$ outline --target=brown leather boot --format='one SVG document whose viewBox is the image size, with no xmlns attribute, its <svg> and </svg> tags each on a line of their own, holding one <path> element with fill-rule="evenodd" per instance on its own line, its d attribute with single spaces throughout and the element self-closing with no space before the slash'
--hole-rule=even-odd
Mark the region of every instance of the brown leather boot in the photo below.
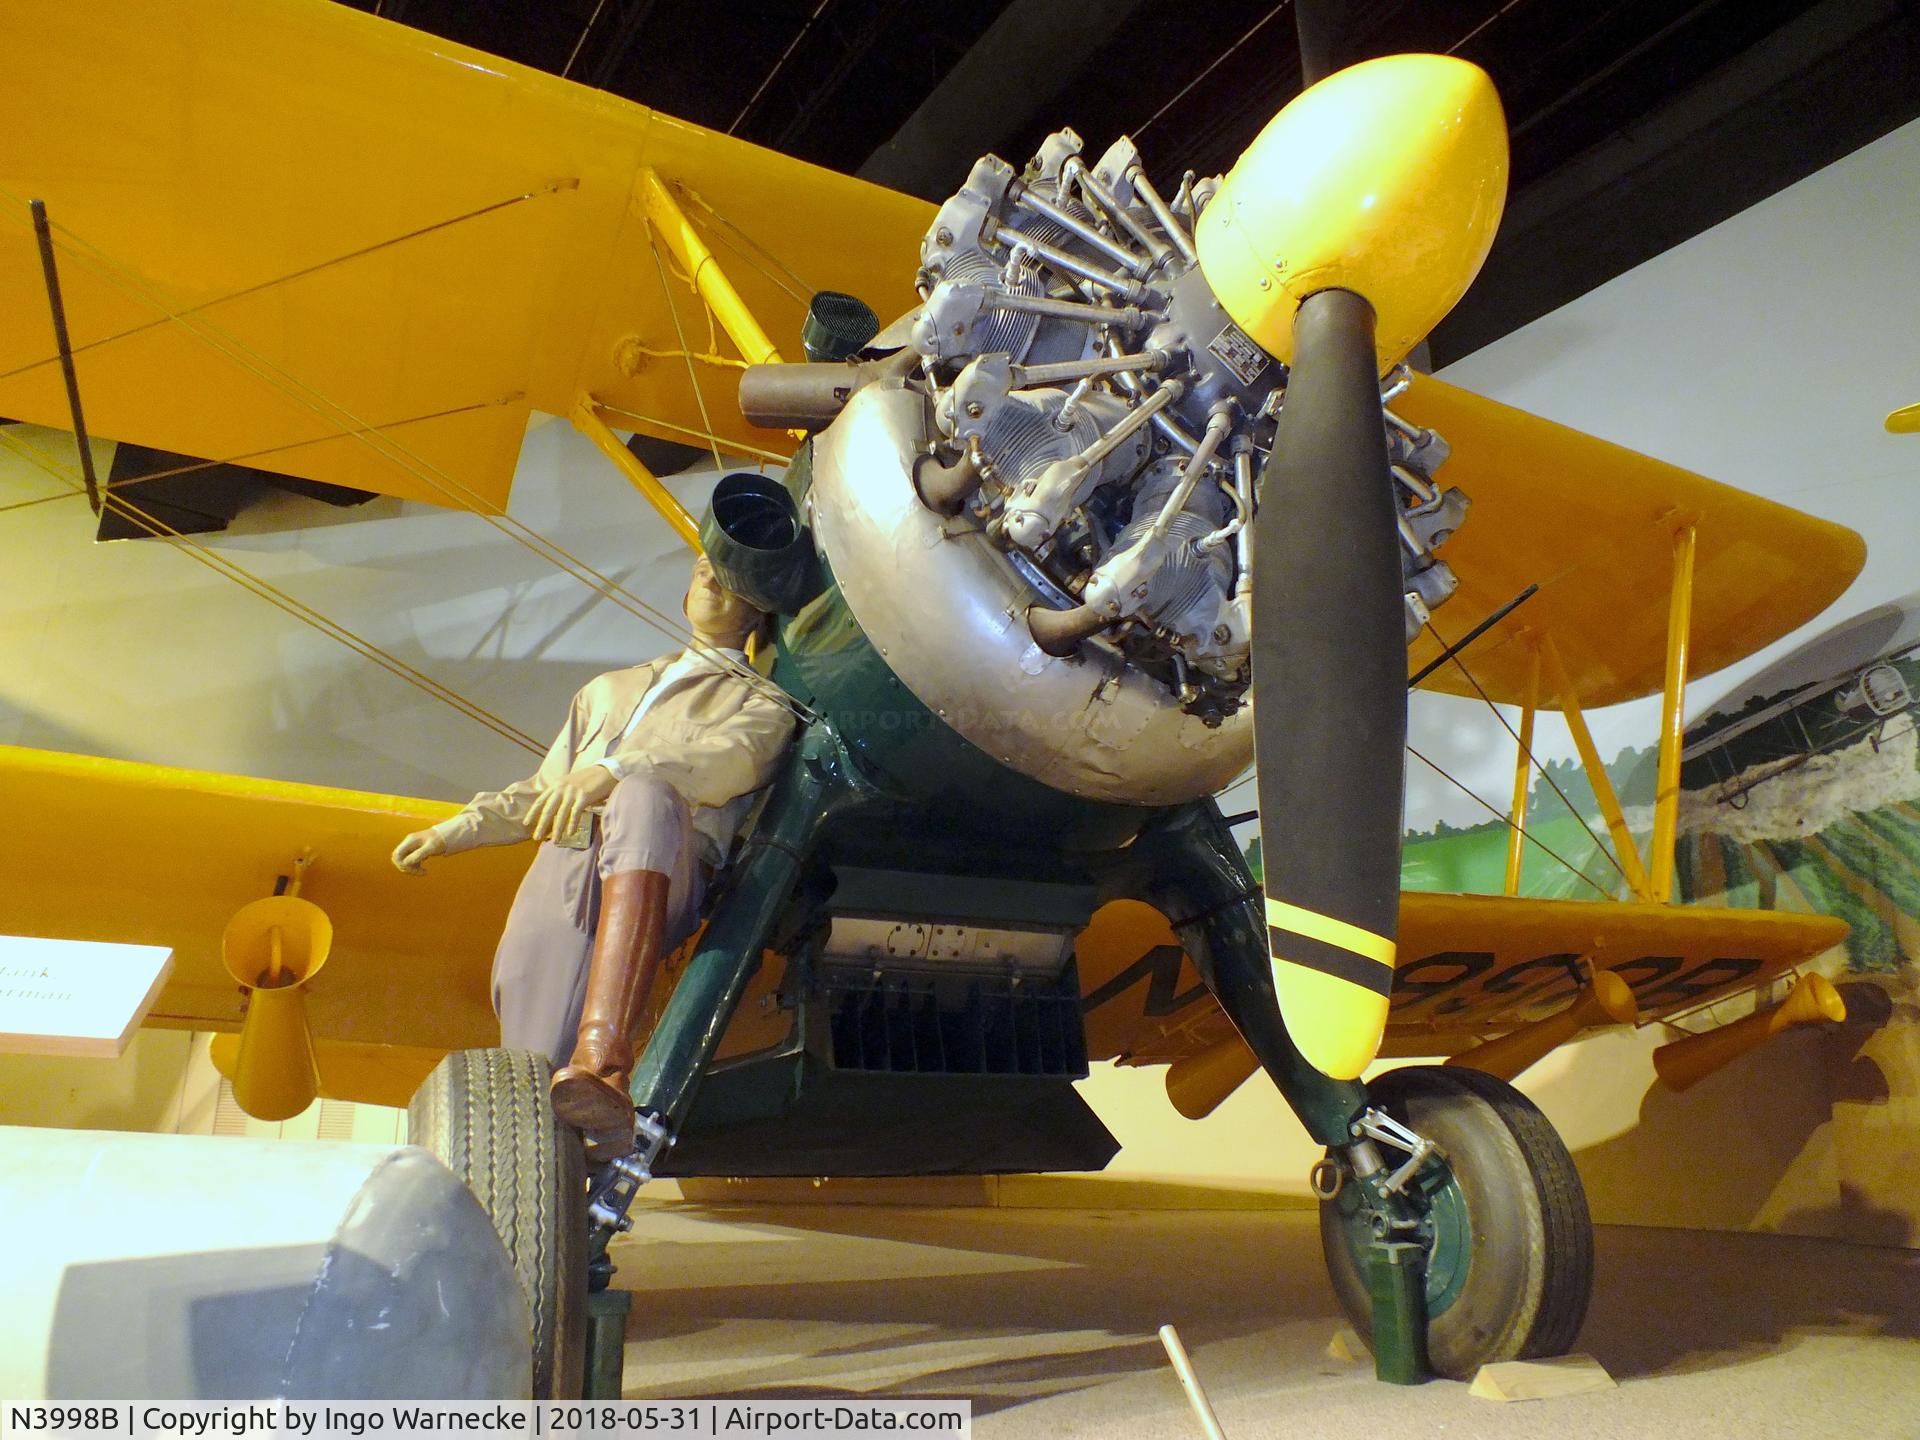
<svg viewBox="0 0 1920 1440">
<path fill-rule="evenodd" d="M 553 1075 L 550 1096 L 557 1118 L 583 1132 L 591 1159 L 602 1162 L 631 1152 L 634 1110 L 628 1089 L 634 1061 L 633 1038 L 645 1000 L 661 964 L 668 911 L 669 877 L 656 871 L 627 871 L 608 876 L 602 884 L 600 913 L 579 1029 L 571 1062 Z"/>
</svg>

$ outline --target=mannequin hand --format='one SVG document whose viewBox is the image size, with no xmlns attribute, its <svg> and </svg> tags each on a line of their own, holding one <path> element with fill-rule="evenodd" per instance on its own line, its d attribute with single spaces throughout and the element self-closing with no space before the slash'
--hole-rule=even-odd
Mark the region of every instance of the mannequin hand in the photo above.
<svg viewBox="0 0 1920 1440">
<path fill-rule="evenodd" d="M 605 767 L 591 763 L 576 769 L 536 799 L 528 816 L 528 826 L 531 839 L 552 841 L 572 831 L 585 808 L 605 801 L 610 796 L 617 782 Z"/>
<path fill-rule="evenodd" d="M 447 853 L 446 843 L 443 837 L 433 829 L 425 829 L 411 833 L 402 839 L 392 853 L 392 863 L 403 873 L 416 875 L 423 874 L 424 861 Z"/>
</svg>

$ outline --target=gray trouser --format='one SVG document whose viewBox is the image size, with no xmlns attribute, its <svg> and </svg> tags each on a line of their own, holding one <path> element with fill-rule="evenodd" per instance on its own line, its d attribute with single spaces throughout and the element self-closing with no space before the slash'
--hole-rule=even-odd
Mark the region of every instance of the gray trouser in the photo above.
<svg viewBox="0 0 1920 1440">
<path fill-rule="evenodd" d="M 690 809 L 676 789 L 652 776 L 634 775 L 616 785 L 586 849 L 570 849 L 543 842 L 516 895 L 496 953 L 492 975 L 493 1006 L 501 1024 L 501 1045 L 549 1054 L 557 1067 L 570 1059 L 584 1003 L 603 878 L 641 869 L 669 876 L 666 948 L 670 950 L 695 929 L 705 886 Z"/>
</svg>

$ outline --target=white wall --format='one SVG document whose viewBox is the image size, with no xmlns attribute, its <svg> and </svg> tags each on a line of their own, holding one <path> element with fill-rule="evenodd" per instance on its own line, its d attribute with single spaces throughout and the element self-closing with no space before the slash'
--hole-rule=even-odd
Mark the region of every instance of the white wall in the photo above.
<svg viewBox="0 0 1920 1440">
<path fill-rule="evenodd" d="M 1919 585 L 1920 438 L 1885 433 L 1884 415 L 1920 398 L 1920 123 L 1916 121 L 1439 372 L 1451 383 L 1854 528 L 1869 539 L 1867 566 L 1845 595 L 1800 638 Z M 1477 703 L 1423 694 L 1414 706 L 1415 742 L 1504 810 L 1511 783 L 1512 746 Z M 1417 765 L 1409 771 L 1409 825 L 1422 829 L 1441 817 L 1464 826 L 1489 817 Z M 1602 754 L 1653 743 L 1659 702 L 1650 699 L 1593 713 L 1589 718 Z M 1790 638 L 1711 677 L 1696 677 L 1689 691 L 1688 715 L 1697 715 L 1799 641 Z M 1543 758 L 1572 758 L 1572 746 L 1558 717 L 1542 715 L 1536 748 Z"/>
<path fill-rule="evenodd" d="M 0 742 L 401 794 L 456 799 L 531 771 L 535 757 L 157 540 L 92 544 L 93 518 L 80 498 L 0 512 Z M 278 496 L 203 544 L 546 743 L 560 724 L 573 691 L 595 674 L 678 646 L 660 629 L 606 602 L 475 515 L 382 498 L 347 511 Z M 678 622 L 691 555 L 601 454 L 569 426 L 547 422 L 529 433 L 514 487 L 511 514 Z M 10 448 L 0 448 L 0 508 L 63 488 Z M 74 465 L 71 436 L 14 426 L 6 437 Z M 686 505 L 701 508 L 715 476 L 706 469 L 669 482 Z M 102 474 L 112 447 L 98 446 Z"/>
</svg>

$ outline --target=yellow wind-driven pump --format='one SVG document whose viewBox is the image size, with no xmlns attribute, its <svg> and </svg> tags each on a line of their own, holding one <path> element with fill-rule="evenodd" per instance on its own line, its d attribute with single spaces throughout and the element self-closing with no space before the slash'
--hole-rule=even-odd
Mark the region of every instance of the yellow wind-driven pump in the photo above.
<svg viewBox="0 0 1920 1440">
<path fill-rule="evenodd" d="M 230 1080 L 237 1102 L 250 1114 L 265 1120 L 284 1120 L 303 1112 L 319 1093 L 319 1072 L 304 988 L 324 966 L 332 946 L 333 925 L 325 910 L 297 895 L 309 859 L 301 859 L 285 892 L 248 903 L 230 919 L 222 939 L 222 959 L 230 975 L 249 993 L 246 1014 L 239 1033 L 216 1036 L 211 1046 L 215 1066 Z"/>
<path fill-rule="evenodd" d="M 1596 971 L 1571 1005 L 1559 1013 L 1516 1027 L 1507 1033 L 1450 1057 L 1447 1064 L 1471 1068 L 1509 1081 L 1586 1028 L 1616 1024 L 1634 1024 L 1638 1019 L 1638 1007 L 1631 988 L 1620 976 L 1605 970 Z"/>
</svg>

